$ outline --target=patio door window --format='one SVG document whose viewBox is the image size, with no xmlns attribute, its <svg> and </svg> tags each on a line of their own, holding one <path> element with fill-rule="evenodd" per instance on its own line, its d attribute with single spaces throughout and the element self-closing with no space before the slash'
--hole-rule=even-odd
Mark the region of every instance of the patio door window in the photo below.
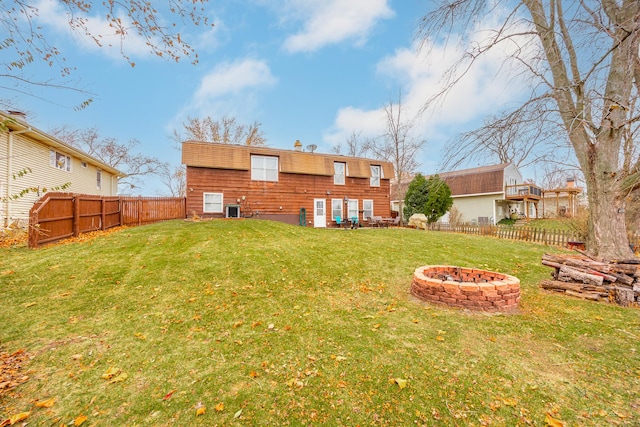
<svg viewBox="0 0 640 427">
<path fill-rule="evenodd" d="M 353 200 L 351 198 L 348 202 L 348 218 L 352 218 L 354 217 L 358 218 L 358 201 L 357 199 Z"/>
</svg>

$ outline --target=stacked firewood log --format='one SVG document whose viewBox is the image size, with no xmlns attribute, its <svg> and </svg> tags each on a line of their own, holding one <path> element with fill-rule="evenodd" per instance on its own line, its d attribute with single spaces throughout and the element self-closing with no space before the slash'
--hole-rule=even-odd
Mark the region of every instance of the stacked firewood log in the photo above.
<svg viewBox="0 0 640 427">
<path fill-rule="evenodd" d="M 599 260 L 589 257 L 585 252 L 580 252 L 580 255 L 558 255 L 544 254 L 542 258 L 542 264 L 554 268 L 553 280 L 544 280 L 540 285 L 545 289 L 560 292 L 573 296 L 591 300 L 613 302 L 623 306 L 640 306 L 640 259 L 620 260 Z"/>
</svg>

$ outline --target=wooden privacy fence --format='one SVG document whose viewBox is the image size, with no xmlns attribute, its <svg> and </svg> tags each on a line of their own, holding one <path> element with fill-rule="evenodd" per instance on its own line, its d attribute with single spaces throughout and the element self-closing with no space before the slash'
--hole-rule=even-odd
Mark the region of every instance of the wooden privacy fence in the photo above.
<svg viewBox="0 0 640 427">
<path fill-rule="evenodd" d="M 566 246 L 570 242 L 582 242 L 583 240 L 579 233 L 565 230 L 552 230 L 541 228 L 504 226 L 498 225 L 454 225 L 438 222 L 429 224 L 429 229 L 435 231 L 442 231 L 481 235 L 489 236 L 506 239 L 519 240 L 556 246 Z M 635 252 L 640 246 L 640 232 L 629 233 L 629 241 Z"/>
<path fill-rule="evenodd" d="M 81 194 L 52 192 L 46 194 L 30 209 L 28 246 L 33 249 L 42 245 L 96 230 L 103 230 L 122 225 L 136 226 L 165 220 L 186 218 L 186 198 L 109 196 L 101 196 Z"/>
</svg>

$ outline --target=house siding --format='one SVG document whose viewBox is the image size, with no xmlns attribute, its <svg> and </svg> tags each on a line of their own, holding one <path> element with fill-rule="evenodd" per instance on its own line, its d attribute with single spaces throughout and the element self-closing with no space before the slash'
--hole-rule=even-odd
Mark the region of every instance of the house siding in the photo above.
<svg viewBox="0 0 640 427">
<path fill-rule="evenodd" d="M 373 200 L 374 216 L 390 216 L 389 193 L 389 179 L 382 179 L 379 187 L 370 187 L 369 178 L 346 177 L 346 185 L 335 185 L 333 176 L 311 175 L 279 172 L 278 182 L 251 181 L 251 171 L 197 167 L 187 166 L 187 214 L 208 217 L 225 217 L 224 212 L 220 214 L 204 214 L 203 209 L 203 193 L 223 193 L 223 205 L 238 204 L 238 200 L 253 213 L 253 218 L 273 219 L 298 225 L 300 209 L 305 208 L 307 225 L 313 225 L 314 199 L 326 199 L 326 221 L 328 226 L 332 225 L 331 206 L 331 199 L 343 199 L 346 195 L 350 200 L 358 199 L 358 210 L 363 211 L 362 200 Z M 358 217 L 362 221 L 362 211 Z"/>
<path fill-rule="evenodd" d="M 1 225 L 7 225 L 13 221 L 28 221 L 30 208 L 45 192 L 53 187 L 60 186 L 66 183 L 70 183 L 69 187 L 63 191 L 106 196 L 117 195 L 117 178 L 114 174 L 102 169 L 102 185 L 100 190 L 96 188 L 96 178 L 98 166 L 87 161 L 87 168 L 81 167 L 81 160 L 73 156 L 71 150 L 67 151 L 59 147 L 53 147 L 45 143 L 31 139 L 28 133 L 12 133 L 5 131 L 0 133 L 0 198 L 8 198 L 27 188 L 40 188 L 40 192 L 30 192 L 19 198 L 2 202 L 0 216 L 3 220 Z M 71 158 L 71 171 L 63 170 L 50 166 L 50 148 L 54 148 L 58 152 L 67 155 Z M 21 176 L 15 174 L 28 168 L 29 172 Z M 12 146 L 9 154 L 9 145 Z"/>
</svg>

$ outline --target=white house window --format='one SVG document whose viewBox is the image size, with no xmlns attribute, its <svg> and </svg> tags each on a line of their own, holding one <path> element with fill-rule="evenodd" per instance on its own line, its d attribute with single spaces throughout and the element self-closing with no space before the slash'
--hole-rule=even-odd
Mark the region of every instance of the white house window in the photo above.
<svg viewBox="0 0 640 427">
<path fill-rule="evenodd" d="M 373 200 L 363 200 L 363 218 L 365 219 L 373 217 Z"/>
<path fill-rule="evenodd" d="M 96 172 L 96 187 L 99 191 L 101 189 L 102 181 L 102 172 L 99 168 Z"/>
<path fill-rule="evenodd" d="M 334 184 L 339 185 L 344 185 L 345 181 L 346 163 L 340 162 L 334 162 Z"/>
<path fill-rule="evenodd" d="M 380 185 L 381 171 L 381 167 L 378 165 L 371 165 L 370 168 L 371 173 L 370 182 L 370 186 L 375 187 L 379 187 Z"/>
<path fill-rule="evenodd" d="M 64 154 L 57 151 L 53 149 L 50 149 L 50 166 L 64 171 L 71 172 L 71 160 L 70 156 Z"/>
<path fill-rule="evenodd" d="M 87 168 L 87 163 L 83 161 L 80 163 L 82 168 Z"/>
<path fill-rule="evenodd" d="M 255 155 L 251 155 L 251 179 L 261 181 L 271 181 L 275 182 L 278 181 L 278 173 L 279 169 L 278 164 L 278 157 Z"/>
<path fill-rule="evenodd" d="M 343 200 L 341 199 L 332 199 L 332 219 L 335 220 L 337 216 L 338 217 L 343 218 L 342 210 Z"/>
<path fill-rule="evenodd" d="M 349 199 L 348 204 L 348 218 L 354 218 L 352 217 L 358 218 L 358 201 L 356 198 L 355 200 Z"/>
<path fill-rule="evenodd" d="M 203 193 L 203 213 L 223 213 L 223 193 Z"/>
</svg>

